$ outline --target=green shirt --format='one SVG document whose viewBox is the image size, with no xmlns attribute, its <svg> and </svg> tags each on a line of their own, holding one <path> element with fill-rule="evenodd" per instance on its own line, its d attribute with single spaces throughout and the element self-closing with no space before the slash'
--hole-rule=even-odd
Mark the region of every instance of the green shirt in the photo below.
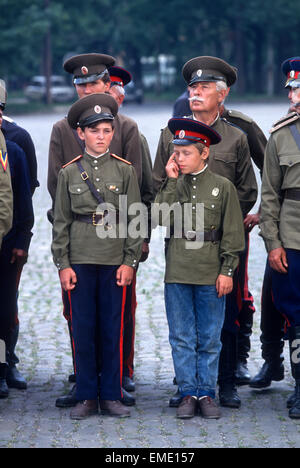
<svg viewBox="0 0 300 468">
<path fill-rule="evenodd" d="M 76 163 L 74 162 L 61 169 L 59 174 L 54 216 L 52 251 L 54 262 L 58 269 L 68 268 L 72 264 L 86 264 L 119 265 L 124 264 L 136 268 L 140 257 L 143 239 L 131 237 L 130 232 L 124 231 L 135 216 L 132 215 L 125 216 L 126 224 L 114 224 L 113 229 L 110 233 L 113 237 L 100 238 L 97 234 L 99 227 L 74 219 L 74 215 L 87 215 L 97 212 L 98 203 L 86 183 L 82 179 Z M 80 162 L 101 197 L 114 208 L 119 210 L 120 195 L 127 195 L 127 205 L 129 210 L 132 203 L 140 202 L 140 192 L 135 171 L 132 166 L 107 152 L 99 158 L 95 158 L 85 153 Z M 123 210 L 120 215 L 124 216 L 128 212 Z M 121 229 L 123 238 L 119 236 Z M 116 229 L 117 236 L 113 236 Z"/>
<path fill-rule="evenodd" d="M 171 237 L 167 253 L 166 264 L 165 283 L 180 283 L 200 285 L 214 285 L 219 274 L 232 276 L 239 262 L 239 253 L 244 250 L 244 230 L 241 210 L 235 187 L 229 180 L 212 173 L 209 169 L 206 169 L 198 175 L 189 174 L 176 179 L 171 178 L 166 180 L 156 198 L 155 202 L 159 204 L 155 208 L 160 224 L 166 225 L 165 219 L 157 214 L 158 206 L 163 203 L 170 205 L 176 204 L 180 206 L 183 214 L 185 205 L 189 203 L 192 207 L 192 228 L 196 231 L 196 203 L 204 203 L 204 231 L 216 229 L 222 232 L 221 241 L 214 243 L 206 240 L 202 245 L 195 241 L 189 241 L 184 238 L 175 238 L 175 235 Z M 174 218 L 172 218 L 171 225 L 174 231 L 182 231 L 184 225 L 174 227 Z"/>
<path fill-rule="evenodd" d="M 8 159 L 6 169 L 4 169 L 5 165 L 5 161 L 7 157 L 7 152 L 5 139 L 0 129 L 0 146 L 1 156 L 4 164 L 0 163 L 0 248 L 1 246 L 3 237 L 8 233 L 12 226 L 13 212 L 13 195 L 12 191 L 10 173 Z"/>
<path fill-rule="evenodd" d="M 213 172 L 229 179 L 236 187 L 242 211 L 244 216 L 250 211 L 255 204 L 257 197 L 257 185 L 255 176 L 251 161 L 249 146 L 247 140 L 246 134 L 225 120 L 219 117 L 211 127 L 220 134 L 222 138 L 221 142 L 216 145 L 210 146 L 209 164 L 209 169 Z M 157 150 L 153 173 L 153 181 L 155 193 L 157 192 L 166 176 L 165 167 L 174 150 L 173 141 L 173 136 L 168 127 L 162 130 Z"/>
<path fill-rule="evenodd" d="M 298 120 L 288 123 L 274 131 L 270 137 L 266 148 L 264 166 L 262 185 L 262 190 L 261 213 L 260 222 L 261 234 L 264 239 L 267 251 L 270 251 L 280 247 L 295 249 L 300 250 L 300 202 L 283 198 L 283 194 L 286 189 L 300 189 L 300 150 L 290 130 L 290 124 L 296 124 L 297 129 L 300 133 L 300 115 Z"/>
</svg>

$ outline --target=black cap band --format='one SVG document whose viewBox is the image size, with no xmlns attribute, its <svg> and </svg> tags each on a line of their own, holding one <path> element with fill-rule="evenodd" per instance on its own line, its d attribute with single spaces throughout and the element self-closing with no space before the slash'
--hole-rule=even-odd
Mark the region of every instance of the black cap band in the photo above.
<svg viewBox="0 0 300 468">
<path fill-rule="evenodd" d="M 215 82 L 222 81 L 226 83 L 226 79 L 222 76 L 207 75 L 203 75 L 203 73 L 200 77 L 196 75 L 193 77 L 189 83 L 189 86 L 197 82 Z"/>
<path fill-rule="evenodd" d="M 86 83 L 95 82 L 102 78 L 106 75 L 109 76 L 109 74 L 107 70 L 104 70 L 103 72 L 99 74 L 95 74 L 87 76 L 84 76 L 74 77 L 73 82 L 76 85 L 84 84 Z"/>
<path fill-rule="evenodd" d="M 78 126 L 82 128 L 85 127 L 87 127 L 92 124 L 96 122 L 105 120 L 109 120 L 113 121 L 114 120 L 114 116 L 111 114 L 107 113 L 103 113 L 101 114 L 96 114 L 88 117 L 78 122 Z"/>
</svg>

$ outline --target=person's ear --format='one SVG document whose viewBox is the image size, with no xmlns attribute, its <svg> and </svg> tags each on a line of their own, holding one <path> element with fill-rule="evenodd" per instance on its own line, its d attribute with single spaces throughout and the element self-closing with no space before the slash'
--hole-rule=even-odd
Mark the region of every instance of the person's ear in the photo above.
<svg viewBox="0 0 300 468">
<path fill-rule="evenodd" d="M 79 137 L 81 140 L 85 140 L 85 138 L 84 131 L 79 127 L 77 127 L 77 133 Z"/>
</svg>

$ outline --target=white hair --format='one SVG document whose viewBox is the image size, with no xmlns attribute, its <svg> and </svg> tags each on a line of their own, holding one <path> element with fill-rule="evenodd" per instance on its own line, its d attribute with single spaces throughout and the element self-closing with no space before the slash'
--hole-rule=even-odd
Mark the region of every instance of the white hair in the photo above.
<svg viewBox="0 0 300 468">
<path fill-rule="evenodd" d="M 125 96 L 125 90 L 123 86 L 118 85 L 114 85 L 113 88 L 116 89 L 119 94 L 120 95 Z"/>
<path fill-rule="evenodd" d="M 224 90 L 227 91 L 228 89 L 228 88 L 227 84 L 223 81 L 222 82 L 221 80 L 216 82 L 216 90 L 219 92 Z M 227 96 L 226 96 L 220 105 L 221 107 L 224 104 Z"/>
</svg>

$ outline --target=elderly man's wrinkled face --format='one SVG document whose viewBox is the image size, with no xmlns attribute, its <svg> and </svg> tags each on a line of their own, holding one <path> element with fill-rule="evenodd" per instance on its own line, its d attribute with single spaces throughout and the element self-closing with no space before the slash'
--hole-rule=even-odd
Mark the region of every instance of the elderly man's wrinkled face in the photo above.
<svg viewBox="0 0 300 468">
<path fill-rule="evenodd" d="M 300 104 L 300 87 L 298 88 L 289 88 L 289 92 L 288 97 L 292 105 L 293 104 Z"/>
<path fill-rule="evenodd" d="M 215 82 L 199 82 L 193 84 L 188 88 L 190 97 L 190 107 L 193 112 L 211 112 L 218 111 L 219 107 L 224 100 L 226 96 L 226 90 L 218 91 Z"/>
</svg>

